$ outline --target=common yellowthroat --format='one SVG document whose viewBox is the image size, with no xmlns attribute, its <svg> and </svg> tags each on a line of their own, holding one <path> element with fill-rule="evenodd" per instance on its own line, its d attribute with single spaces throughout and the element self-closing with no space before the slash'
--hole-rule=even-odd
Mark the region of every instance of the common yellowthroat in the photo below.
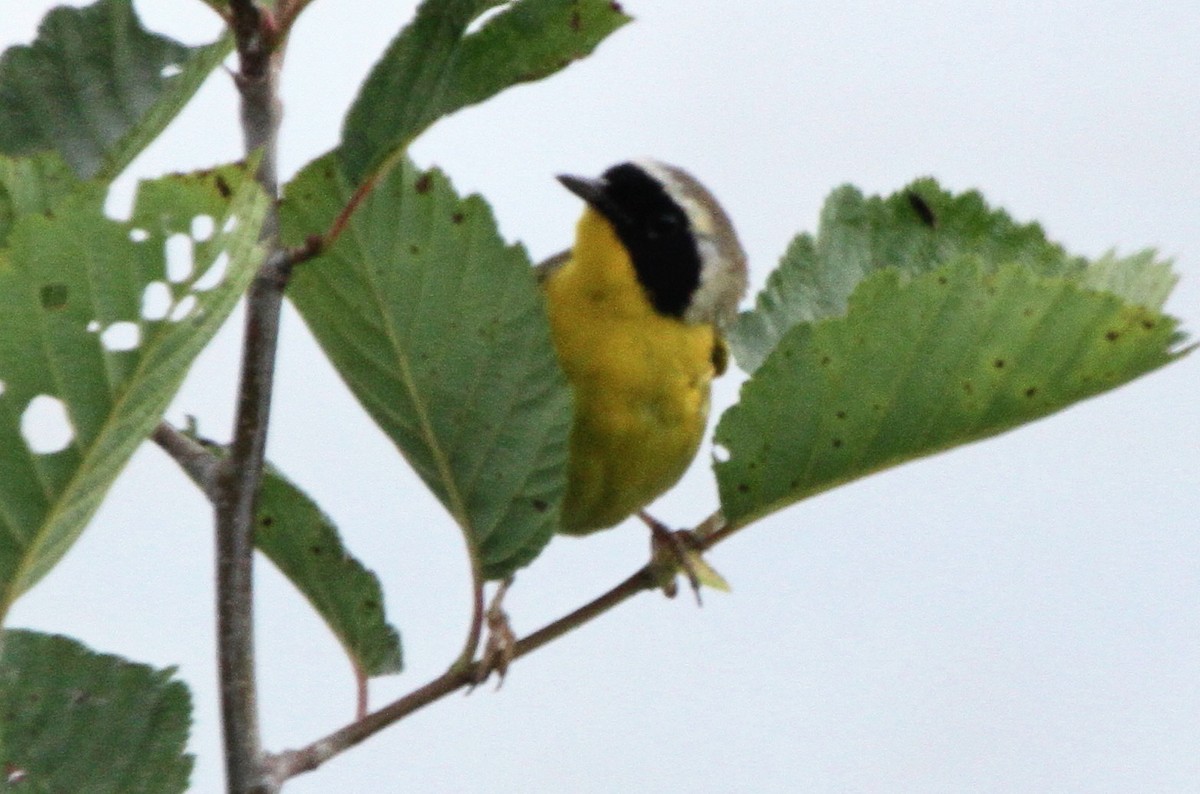
<svg viewBox="0 0 1200 794">
<path fill-rule="evenodd" d="M 732 320 L 747 286 L 746 257 L 726 214 L 707 189 L 681 168 L 645 159 L 612 166 L 598 178 L 558 176 L 560 183 L 586 202 L 572 248 L 539 266 L 556 352 L 574 392 L 574 423 L 570 435 L 567 491 L 562 511 L 561 531 L 581 535 L 612 526 L 645 507 L 679 480 L 697 453 L 706 426 L 712 379 L 725 371 L 728 353 L 721 333 Z"/>
</svg>

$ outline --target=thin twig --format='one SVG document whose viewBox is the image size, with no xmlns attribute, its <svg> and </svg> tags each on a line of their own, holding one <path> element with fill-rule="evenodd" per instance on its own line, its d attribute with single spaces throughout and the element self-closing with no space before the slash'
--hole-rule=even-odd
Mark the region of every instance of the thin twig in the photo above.
<svg viewBox="0 0 1200 794">
<path fill-rule="evenodd" d="M 167 453 L 210 499 L 215 498 L 215 480 L 219 457 L 205 446 L 176 428 L 168 422 L 162 421 L 155 429 L 152 435 L 154 442 Z"/>
<path fill-rule="evenodd" d="M 228 791 L 237 794 L 269 794 L 279 787 L 266 777 L 258 720 L 253 635 L 253 561 L 255 508 L 263 471 L 282 299 L 290 271 L 287 255 L 278 249 L 278 215 L 272 208 L 265 220 L 261 235 L 270 253 L 248 289 L 235 429 L 228 456 L 217 464 L 213 492 L 217 553 L 217 616 L 220 687 Z M 261 152 L 257 181 L 272 198 L 277 196 L 276 152 L 281 109 L 276 86 L 282 51 L 276 47 L 277 32 L 271 19 L 250 0 L 230 0 L 230 14 L 239 54 L 239 73 L 234 77 L 241 97 L 241 115 L 246 153 Z"/>
<path fill-rule="evenodd" d="M 477 685 L 490 672 L 487 660 L 481 660 L 465 667 L 453 666 L 445 673 L 397 700 L 301 749 L 282 752 L 267 759 L 271 779 L 279 783 L 305 772 L 314 770 L 326 761 L 422 708 L 464 687 Z M 659 587 L 662 573 L 654 562 L 643 567 L 609 590 L 586 604 L 517 641 L 513 647 L 511 658 L 516 660 L 591 621 L 639 593 Z M 700 550 L 707 550 L 727 535 L 721 535 L 725 523 L 719 512 L 710 516 L 693 530 Z"/>
</svg>

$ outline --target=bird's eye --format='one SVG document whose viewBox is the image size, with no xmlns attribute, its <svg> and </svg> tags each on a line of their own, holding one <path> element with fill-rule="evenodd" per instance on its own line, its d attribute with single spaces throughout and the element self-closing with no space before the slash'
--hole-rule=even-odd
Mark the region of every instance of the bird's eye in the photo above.
<svg viewBox="0 0 1200 794">
<path fill-rule="evenodd" d="M 679 218 L 672 214 L 668 215 L 659 215 L 652 220 L 648 227 L 648 233 L 651 238 L 667 236 L 677 233 L 682 224 Z"/>
</svg>

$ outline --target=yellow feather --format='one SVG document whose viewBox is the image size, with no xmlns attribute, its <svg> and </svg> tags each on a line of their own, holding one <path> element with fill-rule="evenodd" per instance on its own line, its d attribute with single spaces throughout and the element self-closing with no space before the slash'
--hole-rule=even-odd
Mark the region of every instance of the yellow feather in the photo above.
<svg viewBox="0 0 1200 794">
<path fill-rule="evenodd" d="M 589 206 L 579 222 L 573 252 L 564 264 L 548 272 L 544 282 L 553 337 L 560 362 L 574 390 L 575 418 L 571 436 L 567 494 L 563 510 L 562 531 L 581 535 L 613 525 L 643 507 L 677 482 L 696 454 L 706 426 L 711 382 L 722 343 L 708 323 L 691 324 L 655 312 L 638 282 L 631 261 L 609 222 Z"/>
</svg>

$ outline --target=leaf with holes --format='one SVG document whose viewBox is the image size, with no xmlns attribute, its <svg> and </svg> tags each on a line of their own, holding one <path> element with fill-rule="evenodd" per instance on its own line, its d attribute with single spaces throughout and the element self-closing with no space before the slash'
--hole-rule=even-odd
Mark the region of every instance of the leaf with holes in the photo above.
<svg viewBox="0 0 1200 794">
<path fill-rule="evenodd" d="M 418 9 L 412 22 L 396 37 L 368 77 L 347 116 L 338 153 L 346 175 L 356 185 L 403 149 L 419 134 L 438 119 L 464 107 L 481 102 L 515 84 L 542 79 L 590 53 L 608 35 L 630 20 L 612 0 L 516 0 L 473 31 L 469 27 L 487 11 L 503 4 L 501 0 L 425 0 Z"/>
<path fill-rule="evenodd" d="M 922 193 L 935 206 L 914 219 L 894 216 L 863 223 L 862 200 L 846 201 L 846 190 L 836 193 L 825 211 L 820 239 L 838 244 L 810 246 L 803 256 L 785 258 L 784 273 L 771 280 L 756 310 L 741 317 L 741 355 L 756 360 L 759 348 L 770 350 L 742 388 L 740 401 L 721 417 L 715 439 L 729 454 L 715 465 L 724 513 L 735 527 L 830 487 L 902 462 L 1007 430 L 1129 381 L 1185 354 L 1176 321 L 1159 311 L 1174 278 L 1168 265 L 1145 253 L 1122 259 L 1110 256 L 1091 266 L 1045 241 L 1036 226 L 1017 227 L 1002 213 L 990 213 L 975 194 L 953 198 L 925 181 Z M 843 261 L 857 283 L 840 313 L 837 308 L 837 271 Z M 883 201 L 871 199 L 866 206 L 902 208 L 907 193 Z"/>
<path fill-rule="evenodd" d="M 460 199 L 440 172 L 420 173 L 409 163 L 391 170 L 353 216 L 350 226 L 328 253 L 296 270 L 288 295 L 354 394 L 455 518 L 466 535 L 476 568 L 489 578 L 502 578 L 534 558 L 555 531 L 563 488 L 571 407 L 569 390 L 555 358 L 541 296 L 525 251 L 502 243 L 487 204 L 477 196 Z M 288 187 L 280 213 L 285 238 L 298 244 L 314 230 L 326 228 L 354 191 L 329 155 L 308 166 Z"/>
<path fill-rule="evenodd" d="M 185 751 L 191 716 L 190 696 L 185 685 L 174 678 L 174 669 L 157 670 L 110 655 L 95 653 L 76 641 L 65 637 L 13 630 L 0 635 L 0 765 L 8 785 L 0 785 L 5 791 L 56 792 L 110 792 L 158 794 L 186 791 L 193 760 Z"/>
<path fill-rule="evenodd" d="M 104 217 L 104 188 L 88 182 L 46 212 L 20 216 L 12 226 L 7 249 L 0 250 L 0 616 L 66 552 L 95 511 L 107 489 L 139 443 L 156 424 L 195 357 L 226 318 L 247 285 L 263 253 L 256 240 L 268 202 L 244 166 L 231 166 L 194 175 L 176 175 L 141 184 L 131 221 L 117 222 Z"/>
<path fill-rule="evenodd" d="M 303 492 L 270 466 L 264 478 L 257 505 L 256 545 L 302 593 L 334 633 L 359 672 L 371 677 L 397 673 L 402 669 L 400 637 L 384 616 L 383 597 L 378 578 L 347 551 L 332 520 Z"/>
<path fill-rule="evenodd" d="M 81 178 L 112 179 L 169 124 L 233 47 L 229 35 L 206 47 L 187 47 L 171 39 L 148 32 L 140 25 L 130 0 L 101 0 L 85 8 L 58 7 L 45 16 L 33 45 L 11 47 L 0 59 L 0 154 L 23 155 L 56 150 Z"/>
</svg>

